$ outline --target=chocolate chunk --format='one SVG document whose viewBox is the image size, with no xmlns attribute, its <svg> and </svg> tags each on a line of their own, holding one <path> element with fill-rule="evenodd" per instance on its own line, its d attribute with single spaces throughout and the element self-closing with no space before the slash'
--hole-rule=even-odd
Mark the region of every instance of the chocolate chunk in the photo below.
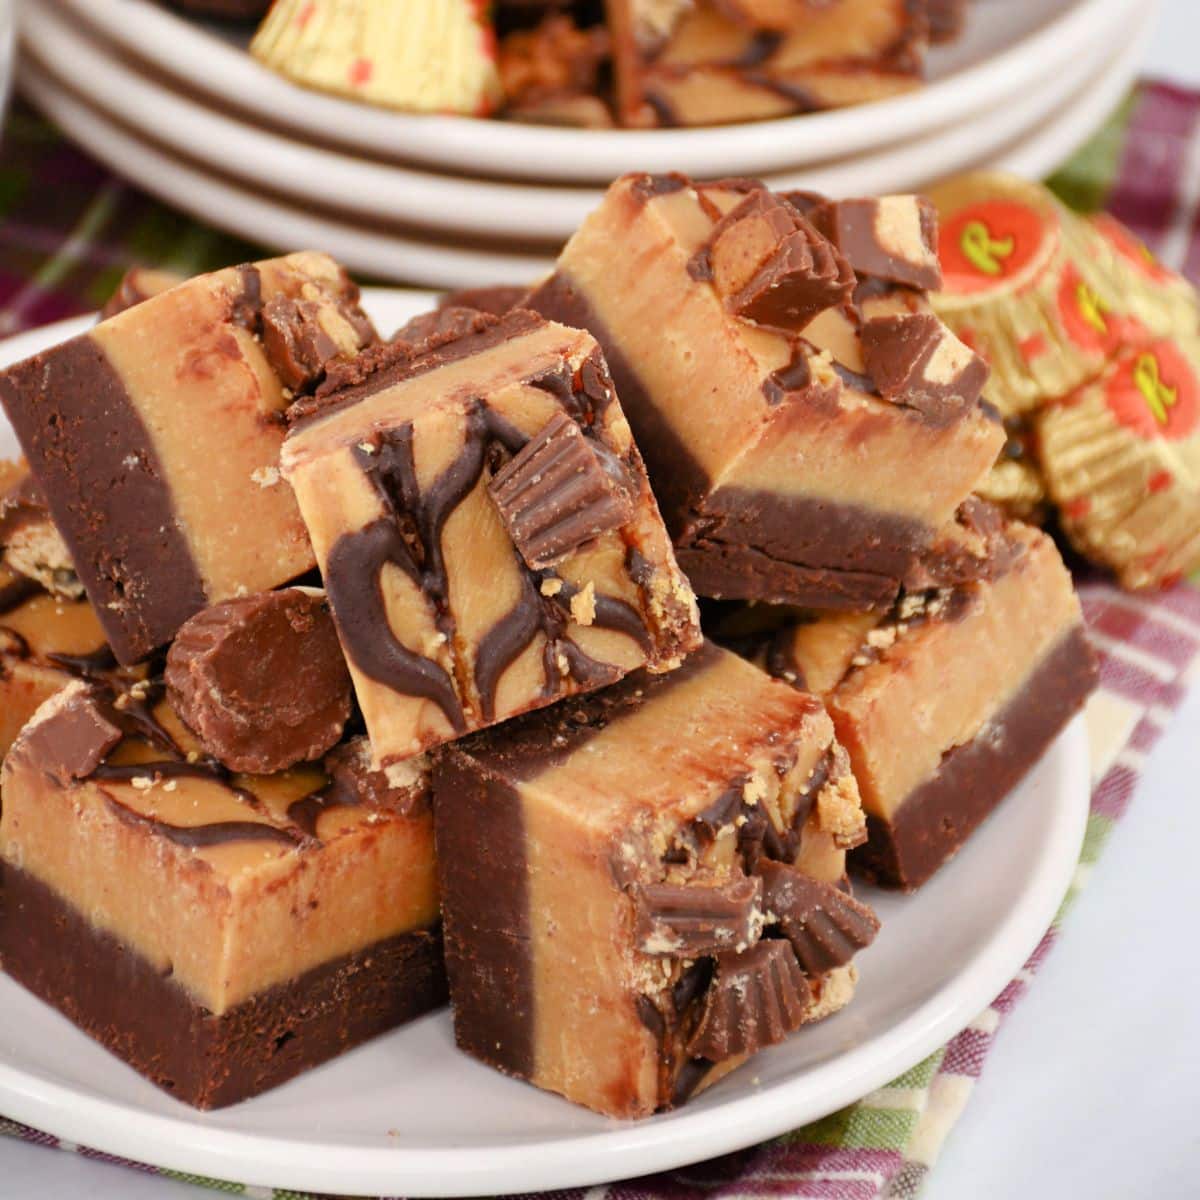
<svg viewBox="0 0 1200 1200">
<path fill-rule="evenodd" d="M 126 271 L 117 288 L 101 310 L 100 319 L 105 320 L 185 281 L 185 277 L 173 272 L 135 266 Z"/>
<path fill-rule="evenodd" d="M 490 481 L 488 489 L 516 547 L 530 570 L 544 570 L 591 540 L 628 522 L 635 512 L 629 483 L 619 459 L 588 437 L 576 422 L 560 411 Z"/>
<path fill-rule="evenodd" d="M 22 742 L 22 753 L 65 788 L 74 780 L 84 779 L 91 775 L 122 737 L 121 729 L 109 718 L 108 707 L 100 692 L 88 683 L 73 683 L 46 702 Z"/>
<path fill-rule="evenodd" d="M 341 804 L 359 804 L 406 815 L 427 803 L 426 758 L 416 758 L 382 770 L 373 768 L 370 743 L 366 737 L 357 737 L 336 747 L 325 757 L 324 767 L 331 780 L 330 791 L 332 801 Z"/>
<path fill-rule="evenodd" d="M 485 310 L 472 306 L 446 304 L 428 313 L 419 314 L 396 331 L 391 340 L 392 345 L 405 348 L 414 357 L 428 353 L 461 338 L 484 331 L 497 323 L 497 318 Z"/>
<path fill-rule="evenodd" d="M 205 610 L 185 623 L 167 657 L 165 679 L 171 705 L 211 755 L 233 770 L 269 774 L 300 762 L 317 759 L 337 742 L 350 712 L 351 684 L 325 597 L 296 589 L 243 597 Z"/>
<path fill-rule="evenodd" d="M 950 420 L 978 400 L 988 376 L 987 364 L 960 340 L 934 314 L 912 313 L 899 315 L 874 317 L 866 321 L 861 332 L 864 360 L 869 374 L 879 392 L 889 400 L 914 409 L 934 421 Z"/>
<path fill-rule="evenodd" d="M 808 218 L 843 254 L 857 274 L 871 276 L 923 290 L 938 290 L 941 285 L 941 273 L 937 250 L 937 216 L 933 204 L 921 197 L 910 195 L 831 201 L 811 211 Z"/>
<path fill-rule="evenodd" d="M 324 376 L 328 362 L 342 356 L 352 356 L 359 348 L 356 338 L 340 336 L 345 333 L 334 322 L 322 320 L 326 315 L 322 306 L 311 300 L 277 296 L 264 305 L 261 316 L 263 345 L 269 362 L 285 386 L 296 392 L 311 390 Z"/>
<path fill-rule="evenodd" d="M 758 868 L 764 883 L 764 904 L 768 921 L 776 921 L 794 950 L 796 959 L 807 974 L 816 977 L 848 963 L 856 953 L 872 942 L 879 928 L 880 922 L 871 909 L 831 884 L 813 879 L 785 864 L 762 860 Z"/>
<path fill-rule="evenodd" d="M 73 601 L 82 600 L 85 590 L 77 575 L 71 555 L 50 515 L 41 492 L 31 475 L 24 473 L 0 497 L 0 560 L 16 573 L 35 581 L 52 594 Z"/>
<path fill-rule="evenodd" d="M 843 256 L 786 200 L 761 189 L 754 191 L 715 225 L 705 252 L 714 285 L 723 296 L 729 310 L 741 317 L 784 330 L 798 331 L 823 310 L 848 302 L 855 286 L 855 276 Z"/>
<path fill-rule="evenodd" d="M 750 1054 L 784 1040 L 802 1024 L 812 1002 L 812 993 L 789 942 L 770 938 L 741 953 L 717 954 L 714 978 L 705 997 L 703 1015 L 687 1047 L 689 1055 L 719 1062 L 735 1056 Z"/>
<path fill-rule="evenodd" d="M 503 316 L 513 309 L 521 307 L 524 299 L 529 293 L 529 287 L 513 285 L 496 285 L 488 287 L 462 289 L 446 294 L 438 306 L 440 310 L 451 308 L 462 308 L 471 309 L 497 316 Z"/>
<path fill-rule="evenodd" d="M 637 889 L 637 933 L 639 949 L 645 954 L 688 959 L 744 947 L 757 937 L 757 918 L 760 910 L 761 880 L 743 875 L 715 884 L 691 883 L 684 885 L 661 884 L 643 885 Z"/>
</svg>

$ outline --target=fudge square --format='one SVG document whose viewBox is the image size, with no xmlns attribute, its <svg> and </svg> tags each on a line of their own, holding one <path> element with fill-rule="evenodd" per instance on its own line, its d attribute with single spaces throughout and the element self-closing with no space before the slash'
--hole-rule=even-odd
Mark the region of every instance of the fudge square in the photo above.
<svg viewBox="0 0 1200 1200">
<path fill-rule="evenodd" d="M 365 743 L 342 744 L 321 764 L 267 776 L 230 775 L 204 755 L 152 685 L 115 692 L 78 680 L 47 701 L 19 736 L 4 763 L 1 844 L 6 898 L 0 918 L 0 950 L 6 972 L 156 1084 L 202 1109 L 226 1105 L 265 1090 L 443 1002 L 445 989 L 426 775 L 420 764 L 390 782 L 371 770 Z"/>
<path fill-rule="evenodd" d="M 844 890 L 845 851 L 866 836 L 857 788 L 820 701 L 787 688 L 726 651 L 707 643 L 671 675 L 632 674 L 611 689 L 572 699 L 444 747 L 434 757 L 434 805 L 449 975 L 457 1041 L 462 1049 L 499 1069 L 608 1115 L 633 1118 L 682 1103 L 756 1052 L 849 1002 L 857 975 L 850 960 L 878 928 L 873 913 Z"/>
<path fill-rule="evenodd" d="M 694 597 L 679 569 L 601 353 L 592 337 L 520 310 L 498 319 L 478 313 L 478 330 L 415 357 L 401 344 L 376 357 L 379 369 L 356 371 L 354 385 L 318 397 L 323 405 L 295 425 L 284 448 L 283 465 L 309 529 L 375 754 L 382 766 L 567 694 L 610 684 L 632 669 L 670 670 L 700 641 Z"/>
<path fill-rule="evenodd" d="M 901 312 L 864 321 L 852 302 L 855 262 L 802 215 L 799 205 L 745 180 L 698 186 L 679 176 L 630 175 L 618 180 L 562 252 L 555 274 L 535 291 L 528 304 L 548 317 L 592 331 L 605 352 L 683 568 L 699 595 L 858 610 L 889 606 L 911 564 L 990 467 L 1003 442 L 1003 430 L 978 401 L 985 374 L 976 357 L 927 312 Z M 939 278 L 928 205 L 911 196 L 859 202 L 852 249 L 857 258 L 909 287 Z"/>
<path fill-rule="evenodd" d="M 293 395 L 316 384 L 329 360 L 352 354 L 375 336 L 357 304 L 357 290 L 337 265 L 323 254 L 303 253 L 197 277 L 120 312 L 89 331 L 0 373 L 0 398 L 119 661 L 133 663 L 169 640 L 184 620 L 210 603 L 283 584 L 313 567 L 312 553 L 290 489 L 279 479 L 278 458 L 285 431 L 282 414 Z"/>
<path fill-rule="evenodd" d="M 867 614 L 813 614 L 785 624 L 760 642 L 759 658 L 773 674 L 823 698 L 851 761 L 867 814 L 869 840 L 850 854 L 853 868 L 878 883 L 908 889 L 919 887 L 952 855 L 1033 765 L 1094 688 L 1097 673 L 1070 578 L 1051 539 L 1032 527 L 1010 522 L 992 548 L 992 562 L 983 577 L 960 586 L 906 594 L 885 618 Z"/>
</svg>

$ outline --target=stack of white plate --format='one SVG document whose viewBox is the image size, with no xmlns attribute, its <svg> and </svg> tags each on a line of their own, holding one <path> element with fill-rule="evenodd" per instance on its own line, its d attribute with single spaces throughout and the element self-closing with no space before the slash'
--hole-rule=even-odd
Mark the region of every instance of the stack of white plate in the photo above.
<svg viewBox="0 0 1200 1200">
<path fill-rule="evenodd" d="M 906 96 L 841 111 L 703 130 L 582 131 L 467 118 L 397 114 L 297 88 L 258 65 L 231 30 L 185 18 L 148 0 L 33 0 L 22 7 L 21 88 L 31 100 L 97 157 L 154 194 L 210 223 L 275 248 L 314 245 L 375 276 L 445 287 L 528 281 L 542 273 L 611 179 L 626 170 L 679 170 L 701 177 L 754 174 L 778 187 L 815 189 L 838 195 L 910 189 L 971 166 L 994 165 L 1035 177 L 1054 169 L 1101 124 L 1133 81 L 1157 0 L 977 0 L 964 39 L 931 55 L 929 86 Z"/>
</svg>

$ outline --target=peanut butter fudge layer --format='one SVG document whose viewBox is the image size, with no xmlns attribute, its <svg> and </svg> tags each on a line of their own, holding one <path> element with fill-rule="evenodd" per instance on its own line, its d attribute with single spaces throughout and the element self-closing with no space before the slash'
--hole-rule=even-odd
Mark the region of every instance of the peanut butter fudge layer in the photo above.
<svg viewBox="0 0 1200 1200">
<path fill-rule="evenodd" d="M 955 588 L 906 594 L 883 621 L 870 614 L 830 614 L 794 620 L 759 642 L 759 660 L 774 674 L 823 698 L 851 761 L 867 814 L 870 840 L 851 854 L 851 866 L 874 881 L 907 889 L 917 888 L 945 862 L 1034 764 L 1093 689 L 1097 675 L 1071 580 L 1052 541 L 1039 531 L 1016 523 L 1008 525 L 1003 548 L 996 548 L 993 575 Z"/>
<path fill-rule="evenodd" d="M 329 361 L 356 353 L 374 334 L 357 305 L 357 291 L 337 265 L 324 255 L 304 253 L 198 277 L 122 311 L 86 333 L 0 373 L 0 396 L 118 660 L 133 663 L 170 639 L 186 618 L 210 603 L 285 583 L 313 566 L 313 555 L 290 489 L 280 479 L 277 461 L 285 432 L 281 414 L 295 394 L 315 387 Z"/>
<path fill-rule="evenodd" d="M 562 252 L 555 275 L 532 294 L 531 305 L 549 317 L 590 330 L 602 345 L 685 571 L 699 594 L 856 610 L 889 606 L 910 566 L 994 461 L 1004 432 L 978 402 L 982 378 L 974 355 L 939 325 L 915 330 L 903 323 L 932 320 L 897 303 L 866 320 L 895 324 L 874 338 L 868 364 L 860 314 L 847 301 L 855 279 L 844 256 L 790 203 L 747 181 L 697 186 L 681 177 L 636 175 L 620 179 Z M 854 224 L 856 253 L 874 245 L 871 263 L 891 263 L 892 275 L 928 270 L 927 210 L 913 196 L 882 199 Z"/>
<path fill-rule="evenodd" d="M 48 701 L 19 735 L 3 767 L 2 842 L 5 902 L 0 920 L 0 951 L 7 972 L 159 1086 L 196 1107 L 218 1107 L 254 1095 L 442 1002 L 444 996 L 431 824 L 423 769 L 386 779 L 371 770 L 365 744 L 345 744 L 320 764 L 265 777 L 232 775 L 206 757 L 151 684 L 117 693 L 78 681 Z"/>
<path fill-rule="evenodd" d="M 294 427 L 284 449 L 283 464 L 308 525 L 377 760 L 384 765 L 560 697 L 612 683 L 636 667 L 669 671 L 700 641 L 695 601 L 679 570 L 602 355 L 592 337 L 520 310 L 498 319 L 477 312 L 475 331 L 416 356 L 401 342 L 352 367 L 350 386 L 320 393 L 314 413 Z"/>
<path fill-rule="evenodd" d="M 756 1052 L 849 1002 L 855 982 L 852 956 L 875 936 L 875 916 L 843 890 L 846 849 L 866 837 L 857 789 L 820 701 L 777 684 L 733 655 L 707 644 L 670 675 L 636 673 L 610 689 L 568 701 L 442 748 L 435 759 L 434 795 L 448 966 L 458 1044 L 492 1066 L 608 1115 L 633 1118 L 681 1103 Z"/>
</svg>

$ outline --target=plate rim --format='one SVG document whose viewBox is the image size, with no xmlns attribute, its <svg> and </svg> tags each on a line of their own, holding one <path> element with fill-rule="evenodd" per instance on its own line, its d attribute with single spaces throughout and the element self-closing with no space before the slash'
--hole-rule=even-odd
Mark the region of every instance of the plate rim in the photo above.
<svg viewBox="0 0 1200 1200">
<path fill-rule="evenodd" d="M 102 110 L 102 114 L 178 157 L 185 156 L 244 185 L 267 173 L 277 190 L 293 201 L 307 199 L 377 220 L 400 219 L 446 233 L 462 232 L 504 239 L 566 240 L 603 195 L 601 186 L 540 185 L 438 175 L 427 170 L 380 162 L 300 140 L 207 105 L 196 94 L 184 94 L 143 73 L 51 6 L 25 9 L 22 34 L 39 70 L 54 77 L 54 63 L 72 61 L 84 67 L 59 84 Z M 945 174 L 998 149 L 1053 117 L 1095 72 L 1094 54 L 1106 62 L 1125 45 L 1125 26 L 1115 23 L 1109 31 L 1097 31 L 1088 52 L 1012 103 L 947 127 L 935 136 L 923 136 L 855 158 L 850 156 L 765 174 L 766 181 L 779 190 L 801 187 L 842 195 L 868 189 L 856 181 L 871 171 L 897 177 L 896 190 L 922 183 L 932 169 Z"/>
<path fill-rule="evenodd" d="M 603 182 L 635 165 L 648 170 L 681 170 L 702 176 L 717 161 L 726 174 L 768 174 L 782 161 L 820 157 L 823 148 L 836 144 L 848 154 L 945 126 L 957 116 L 971 115 L 1024 91 L 1088 44 L 1088 30 L 1100 24 L 1107 28 L 1141 7 L 1139 0 L 1069 0 L 1071 6 L 1047 23 L 990 57 L 909 94 L 848 109 L 780 118 L 772 121 L 690 130 L 588 131 L 588 152 L 581 166 L 577 130 L 448 116 L 397 113 L 297 87 L 186 19 L 142 0 L 57 0 L 84 21 L 168 73 L 270 119 L 347 144 L 347 128 L 356 134 L 350 144 L 411 160 L 469 170 L 487 165 L 487 174 L 577 182 Z"/>
<path fill-rule="evenodd" d="M 64 91 L 27 58 L 19 66 L 19 82 L 26 92 L 47 89 L 36 102 L 76 137 L 76 129 L 86 129 L 94 151 L 100 139 L 122 144 L 118 154 L 96 154 L 121 174 L 146 174 L 128 166 L 132 158 L 139 162 L 154 161 L 153 171 L 187 175 L 187 186 L 145 186 L 170 203 L 195 213 L 197 195 L 221 193 L 222 200 L 206 202 L 204 218 L 213 224 L 265 245 L 279 245 L 282 240 L 273 230 L 304 227 L 304 235 L 290 238 L 291 248 L 307 243 L 322 244 L 357 271 L 401 277 L 416 264 L 416 275 L 423 283 L 444 288 L 533 280 L 553 267 L 552 257 L 445 249 L 390 235 L 360 231 L 321 216 L 315 216 L 254 194 L 241 186 L 209 178 L 202 171 L 118 127 Z M 1136 48 L 1141 44 L 1135 36 L 1114 60 L 1102 62 L 1098 71 L 1030 136 L 1019 136 L 1019 145 L 1003 148 L 990 165 L 1002 169 L 1019 165 L 1025 174 L 1040 175 L 1056 166 L 1063 156 L 1097 127 L 1127 88 L 1135 72 Z M 241 213 L 258 210 L 258 229 L 213 215 L 218 207 L 226 212 L 233 206 Z M 1151 0 L 1140 37 L 1148 38 L 1157 4 Z"/>
<path fill-rule="evenodd" d="M 766 1140 L 850 1103 L 911 1068 L 976 1018 L 1015 975 L 1044 936 L 1074 876 L 1090 810 L 1090 763 L 1085 716 L 1079 713 L 1054 742 L 1042 761 L 1054 772 L 1043 837 L 1018 900 L 990 926 L 988 934 L 975 945 L 964 968 L 890 1029 L 830 1060 L 708 1110 L 684 1110 L 665 1121 L 613 1125 L 555 1139 L 552 1143 L 527 1142 L 500 1147 L 334 1147 L 205 1126 L 203 1115 L 182 1110 L 178 1116 L 146 1112 L 133 1104 L 105 1099 L 0 1061 L 0 1111 L 10 1118 L 65 1139 L 139 1162 L 248 1184 L 367 1195 L 398 1191 L 415 1196 L 458 1196 L 582 1186 L 679 1167 Z M 0 343 L 0 364 L 6 364 L 90 326 L 95 317 L 87 315 L 23 333 Z M 386 304 L 418 311 L 432 297 L 389 288 L 363 290 L 369 308 Z M 529 1162 L 536 1145 L 536 1166 Z"/>
</svg>

